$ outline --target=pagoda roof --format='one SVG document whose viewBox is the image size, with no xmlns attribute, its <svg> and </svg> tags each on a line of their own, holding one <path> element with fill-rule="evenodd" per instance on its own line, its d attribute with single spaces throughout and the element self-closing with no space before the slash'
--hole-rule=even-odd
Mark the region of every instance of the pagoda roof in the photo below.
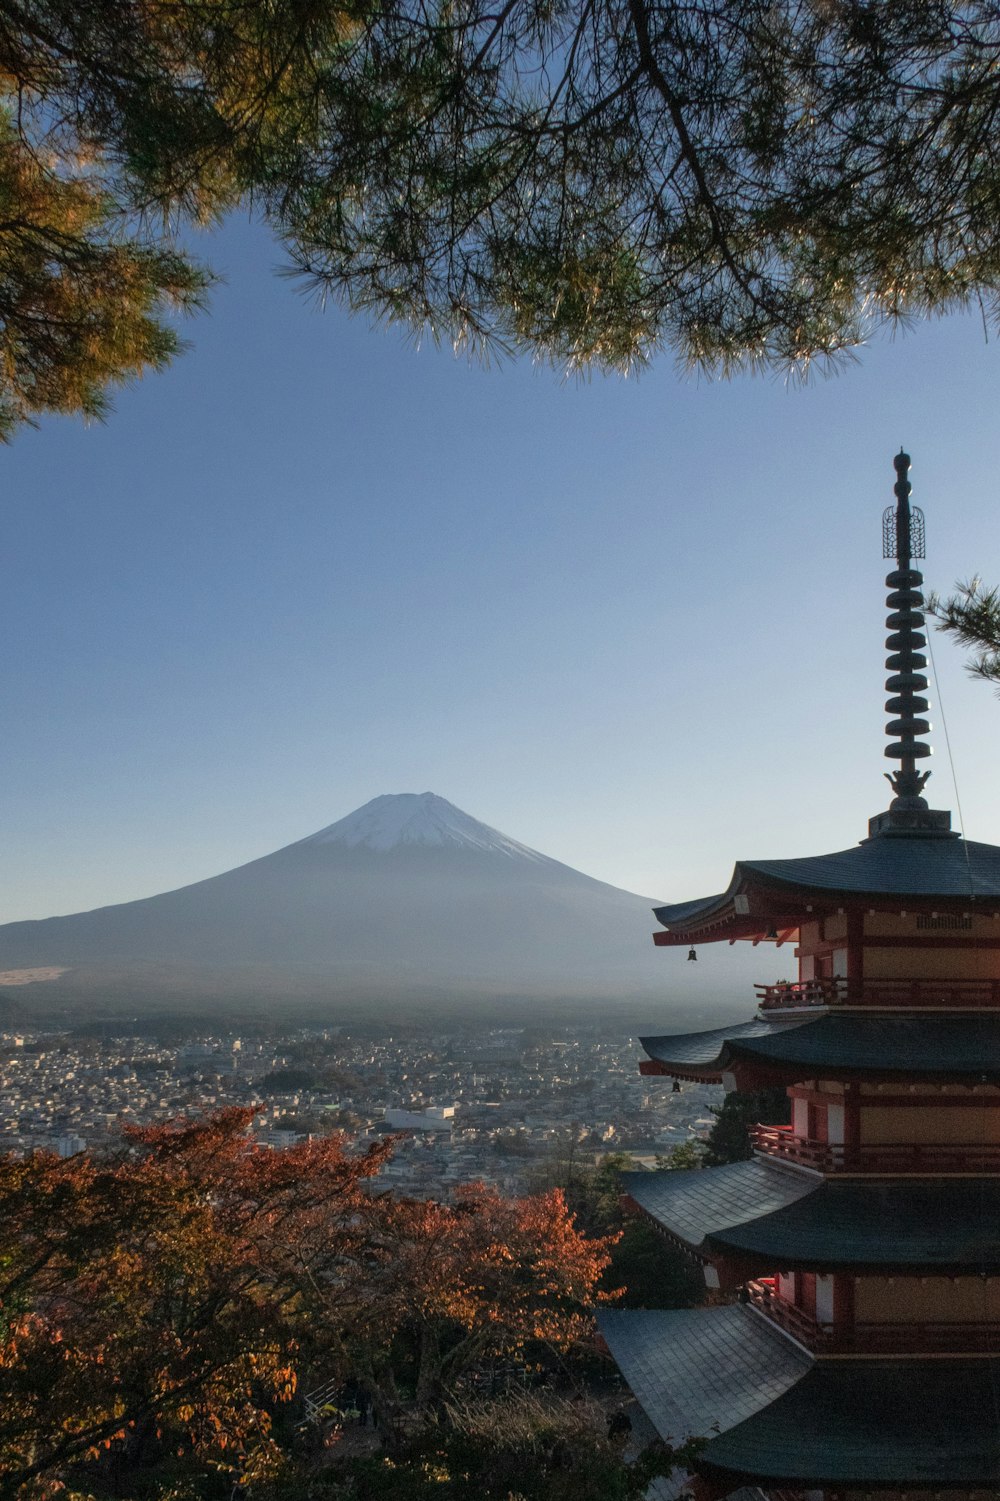
<svg viewBox="0 0 1000 1501">
<path fill-rule="evenodd" d="M 788 1206 L 804 1196 L 814 1193 L 821 1180 L 810 1174 L 761 1158 L 700 1170 L 633 1171 L 620 1175 L 622 1189 L 646 1214 L 692 1249 L 700 1250 L 708 1237 L 733 1226 L 740 1226 Z"/>
<path fill-rule="evenodd" d="M 1000 1379 L 1000 1360 L 877 1360 L 818 1361 L 805 1376 L 769 1405 L 710 1440 L 696 1462 L 698 1470 L 713 1478 L 799 1483 L 812 1487 L 967 1488 L 994 1487 L 1000 1480 L 1000 1428 L 997 1421 L 996 1393 Z"/>
<path fill-rule="evenodd" d="M 750 932 L 754 904 L 735 900 L 758 894 L 787 902 L 789 917 L 796 912 L 795 898 L 804 902 L 813 896 L 826 905 L 869 900 L 903 899 L 978 907 L 982 903 L 1000 903 L 1000 847 L 960 839 L 881 834 L 848 849 L 824 855 L 786 859 L 737 862 L 727 890 L 707 897 L 652 909 L 661 925 L 680 935 L 733 925 L 741 920 Z M 717 937 L 729 936 L 728 932 L 719 931 Z"/>
<path fill-rule="evenodd" d="M 947 1275 L 1000 1273 L 1000 1178 L 875 1179 L 821 1179 L 801 1170 L 757 1158 L 712 1169 L 623 1174 L 623 1191 L 662 1228 L 706 1260 L 729 1258 L 759 1264 L 760 1270 L 850 1268 Z"/>
<path fill-rule="evenodd" d="M 675 1443 L 695 1436 L 709 1439 L 696 1460 L 697 1471 L 729 1485 L 773 1482 L 799 1487 L 992 1488 L 1000 1481 L 1000 1436 L 994 1395 L 1000 1384 L 1000 1359 L 845 1359 L 816 1361 L 742 1304 L 689 1310 L 602 1310 L 597 1325 L 632 1392 L 663 1439 Z"/>
<path fill-rule="evenodd" d="M 930 1015 L 865 1015 L 851 1011 L 773 1024 L 759 1020 L 698 1033 L 639 1038 L 647 1055 L 667 1072 L 712 1082 L 741 1065 L 764 1076 L 791 1081 L 820 1077 L 904 1078 L 949 1081 L 1000 1082 L 1000 1014 L 957 1013 Z"/>
<path fill-rule="evenodd" d="M 749 1308 L 738 1304 L 711 1308 L 676 1310 L 602 1309 L 597 1316 L 598 1327 L 626 1381 L 662 1439 L 675 1443 L 725 1429 L 761 1410 L 799 1381 L 812 1365 L 812 1358 Z"/>
</svg>

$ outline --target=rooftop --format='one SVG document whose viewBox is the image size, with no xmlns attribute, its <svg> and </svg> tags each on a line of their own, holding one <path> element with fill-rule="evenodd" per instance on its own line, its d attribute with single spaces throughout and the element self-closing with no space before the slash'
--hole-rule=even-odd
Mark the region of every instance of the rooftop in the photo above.
<svg viewBox="0 0 1000 1501">
<path fill-rule="evenodd" d="M 1000 1359 L 842 1359 L 816 1362 L 745 1307 L 732 1305 L 694 1310 L 603 1310 L 598 1317 L 599 1328 L 632 1391 L 662 1438 L 669 1442 L 699 1436 L 709 1439 L 696 1464 L 699 1471 L 725 1485 L 774 1482 L 792 1487 L 993 1488 L 1000 1484 L 1000 1427 L 997 1422 Z"/>
<path fill-rule="evenodd" d="M 1000 1360 L 842 1360 L 818 1363 L 774 1402 L 709 1441 L 697 1466 L 708 1475 L 816 1486 L 887 1486 L 893 1488 L 992 1487 L 1000 1483 L 1000 1429 L 997 1422 L 997 1393 L 1000 1388 Z"/>
<path fill-rule="evenodd" d="M 671 1443 L 724 1430 L 765 1407 L 799 1381 L 812 1364 L 812 1359 L 745 1306 L 731 1306 L 682 1310 L 645 1310 L 603 1309 L 598 1315 L 598 1327 L 628 1385 L 662 1438 Z"/>
<path fill-rule="evenodd" d="M 706 928 L 718 929 L 718 938 L 732 936 L 732 928 L 748 936 L 762 925 L 761 912 L 780 912 L 790 919 L 805 918 L 807 904 L 826 906 L 902 900 L 990 912 L 1000 907 L 1000 847 L 953 838 L 877 835 L 851 848 L 821 856 L 737 862 L 727 890 L 701 899 L 657 907 L 653 911 L 659 923 L 680 939 L 696 935 L 706 941 Z"/>
<path fill-rule="evenodd" d="M 636 1204 L 673 1236 L 707 1259 L 729 1256 L 760 1263 L 760 1270 L 851 1268 L 944 1275 L 1000 1273 L 1000 1178 L 822 1180 L 807 1173 L 759 1159 L 696 1171 L 624 1174 L 623 1187 Z"/>
<path fill-rule="evenodd" d="M 1000 1082 L 1000 1017 L 994 1013 L 933 1015 L 866 1015 L 842 1012 L 774 1024 L 759 1020 L 700 1033 L 646 1037 L 639 1039 L 648 1056 L 665 1071 L 713 1082 L 740 1064 L 786 1082 L 819 1077 L 907 1078 L 971 1083 Z"/>
</svg>

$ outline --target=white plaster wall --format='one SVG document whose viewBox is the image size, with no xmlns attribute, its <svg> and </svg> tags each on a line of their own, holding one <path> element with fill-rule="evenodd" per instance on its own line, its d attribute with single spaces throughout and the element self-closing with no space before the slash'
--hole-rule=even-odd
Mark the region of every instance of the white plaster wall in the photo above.
<svg viewBox="0 0 1000 1501">
<path fill-rule="evenodd" d="M 832 1145 L 844 1145 L 845 1114 L 843 1105 L 830 1104 L 827 1109 L 828 1135 L 828 1142 Z"/>
</svg>

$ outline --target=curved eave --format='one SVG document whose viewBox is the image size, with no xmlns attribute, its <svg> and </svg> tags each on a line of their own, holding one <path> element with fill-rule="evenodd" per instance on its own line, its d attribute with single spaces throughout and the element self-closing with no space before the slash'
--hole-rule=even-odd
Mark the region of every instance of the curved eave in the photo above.
<svg viewBox="0 0 1000 1501">
<path fill-rule="evenodd" d="M 602 1310 L 597 1325 L 630 1388 L 662 1439 L 674 1443 L 692 1437 L 708 1437 L 695 1469 L 730 1492 L 741 1483 L 779 1484 L 797 1488 L 994 1489 L 1000 1480 L 1000 1432 L 996 1419 L 995 1392 L 1000 1386 L 1000 1360 L 857 1359 L 816 1362 L 751 1311 L 738 1305 L 686 1310 Z"/>
<path fill-rule="evenodd" d="M 950 1360 L 857 1360 L 818 1362 L 774 1402 L 710 1440 L 696 1462 L 698 1471 L 710 1479 L 730 1483 L 750 1480 L 805 1488 L 992 1489 L 1000 1480 L 1000 1439 L 994 1398 L 1000 1379 L 1000 1359 Z"/>
<path fill-rule="evenodd" d="M 936 906 L 948 911 L 1000 909 L 1000 847 L 955 839 L 913 837 L 877 837 L 832 854 L 783 860 L 737 862 L 728 889 L 711 897 L 654 908 L 654 914 L 666 933 L 654 935 L 657 942 L 666 945 L 752 936 L 761 930 L 762 922 L 781 914 L 791 923 L 807 915 L 810 908 L 891 906 L 903 900 L 913 907 Z"/>
<path fill-rule="evenodd" d="M 1000 1014 L 979 1014 L 867 1016 L 851 1012 L 776 1023 L 761 1020 L 705 1033 L 639 1038 L 654 1067 L 645 1071 L 712 1082 L 731 1072 L 742 1089 L 769 1083 L 793 1083 L 808 1079 L 891 1081 L 901 1078 L 930 1083 L 1000 1083 Z"/>
<path fill-rule="evenodd" d="M 765 1320 L 739 1304 L 708 1308 L 681 1310 L 602 1309 L 597 1316 L 598 1328 L 625 1380 L 664 1442 L 677 1442 L 723 1430 L 746 1419 L 785 1392 L 811 1368 L 813 1359 L 786 1339 Z"/>
<path fill-rule="evenodd" d="M 966 840 L 913 837 L 872 837 L 849 849 L 822 856 L 782 860 L 740 862 L 736 868 L 745 881 L 852 900 L 898 898 L 946 903 L 1000 903 L 1000 847 Z"/>
<path fill-rule="evenodd" d="M 660 1073 L 697 1082 L 718 1083 L 726 1066 L 728 1051 L 735 1041 L 764 1036 L 805 1024 L 802 1020 L 774 1022 L 757 1018 L 747 1022 L 697 1033 L 638 1038 L 652 1065 L 640 1064 L 640 1071 L 646 1074 Z"/>
<path fill-rule="evenodd" d="M 731 904 L 731 893 L 735 886 L 731 885 L 725 892 L 683 903 L 665 904 L 653 909 L 654 914 L 659 922 L 665 927 L 681 927 L 684 923 L 708 920 L 715 912 L 724 912 Z M 734 871 L 734 884 L 737 877 Z"/>
<path fill-rule="evenodd" d="M 769 1215 L 816 1191 L 822 1179 L 757 1158 L 708 1169 L 622 1173 L 621 1188 L 635 1206 L 684 1248 L 705 1259 L 712 1259 L 709 1236 Z"/>
<path fill-rule="evenodd" d="M 748 1276 L 781 1270 L 876 1272 L 905 1275 L 997 1275 L 1000 1271 L 1000 1182 L 997 1178 L 914 1180 L 826 1180 L 758 1158 L 705 1170 L 623 1174 L 622 1187 L 633 1203 L 665 1233 L 701 1259 L 738 1268 Z"/>
</svg>

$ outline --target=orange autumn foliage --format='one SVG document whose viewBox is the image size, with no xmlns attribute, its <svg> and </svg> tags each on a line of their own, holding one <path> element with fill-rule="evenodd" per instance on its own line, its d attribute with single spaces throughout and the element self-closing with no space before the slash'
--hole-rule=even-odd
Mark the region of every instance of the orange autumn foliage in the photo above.
<svg viewBox="0 0 1000 1501">
<path fill-rule="evenodd" d="M 315 1242 L 320 1221 L 329 1240 L 353 1241 L 363 1182 L 380 1167 L 388 1147 L 350 1158 L 336 1136 L 277 1154 L 257 1147 L 246 1135 L 253 1111 L 228 1110 L 206 1122 L 130 1131 L 125 1151 L 105 1164 L 80 1155 L 64 1162 L 47 1155 L 0 1158 L 0 1361 L 6 1398 L 0 1417 L 0 1487 L 9 1494 L 22 1485 L 46 1486 L 68 1466 L 94 1458 L 112 1444 L 137 1454 L 168 1428 L 182 1435 L 182 1447 L 211 1464 L 226 1464 L 234 1448 L 246 1453 L 251 1473 L 265 1473 L 275 1459 L 269 1408 L 295 1393 L 296 1333 L 292 1316 L 302 1264 L 296 1245 Z"/>
<path fill-rule="evenodd" d="M 0 1373 L 6 1398 L 0 1406 L 0 1495 L 43 1497 L 100 1462 L 135 1467 L 169 1451 L 194 1465 L 229 1471 L 236 1462 L 247 1480 L 264 1479 L 281 1460 L 272 1417 L 295 1396 L 299 1381 L 352 1380 L 370 1391 L 390 1432 L 397 1415 L 432 1405 L 477 1361 L 509 1356 L 536 1342 L 562 1349 L 589 1331 L 588 1314 L 612 1241 L 589 1241 L 576 1229 L 559 1192 L 509 1201 L 478 1185 L 462 1190 L 453 1204 L 422 1203 L 377 1192 L 376 1174 L 392 1150 L 389 1141 L 355 1154 L 335 1135 L 278 1153 L 260 1148 L 248 1134 L 253 1110 L 228 1110 L 206 1121 L 129 1130 L 121 1151 L 110 1160 L 0 1157 Z"/>
<path fill-rule="evenodd" d="M 418 1405 L 432 1403 L 452 1389 L 457 1378 L 478 1362 L 513 1356 L 534 1342 L 563 1349 L 589 1334 L 592 1323 L 585 1309 L 606 1296 L 597 1290 L 616 1236 L 590 1241 L 575 1227 L 560 1190 L 519 1199 L 506 1199 L 480 1184 L 460 1190 L 453 1204 L 383 1197 L 371 1205 L 367 1276 L 360 1284 L 346 1334 L 350 1364 L 378 1395 L 384 1417 L 401 1405 L 396 1368 L 401 1337 L 409 1342 L 414 1368 L 412 1397 Z"/>
</svg>

